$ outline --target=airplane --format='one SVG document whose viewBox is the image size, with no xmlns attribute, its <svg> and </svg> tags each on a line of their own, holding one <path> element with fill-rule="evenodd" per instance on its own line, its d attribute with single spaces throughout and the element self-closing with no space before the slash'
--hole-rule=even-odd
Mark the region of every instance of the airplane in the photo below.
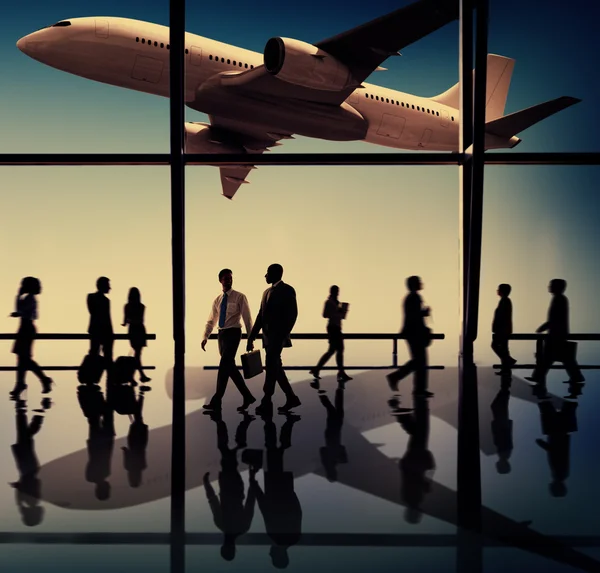
<svg viewBox="0 0 600 573">
<path fill-rule="evenodd" d="M 395 149 L 457 152 L 459 143 L 459 83 L 434 97 L 421 97 L 364 82 L 373 72 L 386 70 L 380 66 L 387 58 L 400 55 L 400 50 L 459 18 L 458 0 L 420 0 L 393 12 L 313 45 L 293 38 L 274 37 L 268 40 L 262 54 L 189 33 L 185 34 L 185 104 L 190 108 L 208 115 L 211 123 L 185 122 L 186 153 L 219 153 L 260 154 L 296 135 L 334 141 L 362 141 Z M 63 71 L 96 81 L 169 98 L 169 27 L 132 19 L 96 16 L 62 20 L 19 39 L 16 45 L 25 54 L 38 61 Z M 517 135 L 538 122 L 580 101 L 576 98 L 564 96 L 506 115 L 504 111 L 515 61 L 511 58 L 488 54 L 485 149 L 513 148 L 521 142 Z M 220 167 L 222 194 L 231 200 L 255 165 L 229 165 Z"/>
<path fill-rule="evenodd" d="M 149 433 L 147 450 L 144 457 L 146 469 L 139 487 L 131 488 L 123 462 L 114 457 L 107 480 L 110 484 L 111 494 L 108 499 L 98 500 L 94 492 L 94 485 L 85 479 L 90 454 L 86 448 L 53 460 L 41 466 L 38 476 L 41 483 L 40 499 L 65 509 L 78 510 L 112 510 L 134 506 L 165 498 L 171 494 L 169 457 L 171 450 L 172 426 L 153 428 Z M 385 371 L 371 371 L 357 373 L 346 391 L 342 442 L 347 451 L 348 463 L 338 466 L 337 483 L 401 506 L 406 505 L 401 497 L 402 477 L 397 460 L 380 451 L 381 444 L 373 443 L 364 436 L 365 432 L 394 423 L 395 417 L 386 398 L 387 390 L 382 393 Z M 600 570 L 600 562 L 534 530 L 529 522 L 517 522 L 484 505 L 482 512 L 485 536 L 585 571 Z M 319 448 L 324 442 L 325 413 L 308 378 L 293 384 L 303 404 L 296 411 L 301 418 L 285 463 L 286 471 L 292 471 L 295 480 L 311 473 L 322 477 L 326 475 L 319 457 Z M 202 486 L 202 477 L 208 471 L 214 480 L 220 469 L 221 458 L 210 421 L 201 408 L 186 415 L 186 491 Z M 458 422 L 457 391 L 458 369 L 454 367 L 429 372 L 429 388 L 436 394 L 428 413 L 456 427 Z M 478 385 L 480 412 L 481 451 L 488 456 L 496 453 L 491 434 L 490 404 L 500 387 L 500 381 L 491 368 L 478 368 Z M 421 505 L 422 513 L 457 526 L 457 506 L 456 491 L 432 479 L 430 491 L 424 495 Z M 185 372 L 186 400 L 206 399 L 214 389 L 214 373 L 199 367 L 191 367 Z M 241 415 L 235 411 L 239 397 L 234 391 L 225 394 L 223 402 L 223 416 L 231 432 L 232 422 L 238 423 Z M 530 385 L 513 374 L 510 396 L 530 402 L 537 402 Z M 262 447 L 261 424 L 254 423 L 250 428 L 247 439 L 247 447 Z M 168 396 L 172 395 L 173 370 L 166 374 L 165 386 Z M 116 452 L 127 445 L 127 437 L 117 438 L 111 449 Z M 322 388 L 334 388 L 335 376 L 325 376 L 321 381 Z M 260 388 L 263 374 L 252 380 Z M 557 396 L 549 395 L 552 400 L 562 401 Z"/>
</svg>

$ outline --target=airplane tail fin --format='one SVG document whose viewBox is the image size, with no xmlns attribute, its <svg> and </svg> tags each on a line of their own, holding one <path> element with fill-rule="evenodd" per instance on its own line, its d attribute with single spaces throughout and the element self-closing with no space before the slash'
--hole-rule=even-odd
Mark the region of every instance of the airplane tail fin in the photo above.
<svg viewBox="0 0 600 573">
<path fill-rule="evenodd" d="M 509 138 L 515 135 L 550 116 L 555 114 L 581 101 L 580 99 L 567 96 L 564 96 L 542 103 L 533 106 L 490 121 L 486 121 L 486 133 L 502 137 Z"/>
<path fill-rule="evenodd" d="M 502 116 L 504 111 L 515 61 L 514 59 L 492 54 L 488 54 L 487 61 L 486 102 L 486 122 L 494 120 Z M 458 83 L 437 96 L 429 98 L 441 104 L 458 109 L 460 106 L 460 84 Z M 473 70 L 473 81 L 475 76 L 475 70 Z"/>
</svg>

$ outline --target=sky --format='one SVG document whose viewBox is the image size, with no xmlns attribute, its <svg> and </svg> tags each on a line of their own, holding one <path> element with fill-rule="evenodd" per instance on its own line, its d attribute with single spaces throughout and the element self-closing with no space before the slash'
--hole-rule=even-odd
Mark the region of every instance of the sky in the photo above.
<svg viewBox="0 0 600 573">
<path fill-rule="evenodd" d="M 404 279 L 414 273 L 424 277 L 423 297 L 434 312 L 430 326 L 448 339 L 432 346 L 432 362 L 454 360 L 458 346 L 458 168 L 448 167 L 265 167 L 255 170 L 232 202 L 222 198 L 217 170 L 209 167 L 187 167 L 187 297 L 188 361 L 195 365 L 217 360 L 214 342 L 205 356 L 198 347 L 211 302 L 219 294 L 218 271 L 225 266 L 234 270 L 234 286 L 247 294 L 253 314 L 258 310 L 267 265 L 277 261 L 285 267 L 284 279 L 297 289 L 300 311 L 296 332 L 324 332 L 321 310 L 331 284 L 339 284 L 342 298 L 350 303 L 346 332 L 395 332 L 400 328 Z M 101 274 L 111 277 L 113 322 L 118 325 L 129 287 L 138 285 L 147 308 L 147 327 L 160 338 L 147 354 L 165 359 L 171 354 L 171 288 L 169 171 L 160 167 L 0 167 L 0 242 L 0 305 L 0 332 L 11 332 L 17 325 L 9 315 L 22 276 L 40 276 L 44 290 L 40 298 L 39 331 L 84 331 L 87 325 L 85 297 Z M 599 167 L 486 167 L 479 356 L 484 363 L 492 361 L 488 334 L 499 282 L 512 283 L 515 331 L 532 332 L 544 319 L 549 299 L 546 289 L 549 278 L 567 278 L 572 331 L 598 331 L 600 313 L 595 304 L 599 205 L 596 196 Z M 131 1 L 48 2 L 36 1 L 11 6 L 0 22 L 0 62 L 4 75 L 0 87 L 0 152 L 168 152 L 169 107 L 166 99 L 97 83 L 47 67 L 19 52 L 14 43 L 25 34 L 65 18 L 92 15 L 128 17 L 168 25 L 168 2 Z M 598 41 L 588 3 L 548 1 L 543 7 L 491 0 L 489 52 L 516 58 L 506 114 L 566 94 L 584 101 L 524 132 L 518 151 L 599 151 L 594 125 L 598 125 Z M 346 2 L 344 9 L 310 0 L 298 5 L 258 1 L 251 4 L 234 0 L 223 3 L 187 3 L 187 31 L 260 52 L 271 36 L 287 36 L 313 43 L 396 9 L 403 1 Z M 389 71 L 372 75 L 369 82 L 428 97 L 444 91 L 458 80 L 458 23 L 454 23 L 403 50 L 403 56 L 384 63 Z M 388 152 L 392 150 L 359 142 L 335 143 L 298 137 L 271 152 Z M 390 360 L 389 343 L 348 344 L 348 363 L 382 363 Z M 299 343 L 287 355 L 288 363 L 309 362 L 319 356 L 323 343 Z M 38 345 L 39 356 L 55 363 L 62 359 L 60 345 Z M 531 345 L 513 343 L 517 358 L 530 357 Z M 187 110 L 187 120 L 205 121 L 203 114 Z M 265 227 L 266 213 L 278 223 Z"/>
</svg>

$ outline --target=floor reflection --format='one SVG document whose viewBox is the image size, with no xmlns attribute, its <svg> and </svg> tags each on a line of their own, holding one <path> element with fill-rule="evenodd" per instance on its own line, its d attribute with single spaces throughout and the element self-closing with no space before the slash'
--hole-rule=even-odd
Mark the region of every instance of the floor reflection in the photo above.
<svg viewBox="0 0 600 573">
<path fill-rule="evenodd" d="M 237 412 L 239 398 L 233 391 L 225 394 L 222 413 L 202 411 L 202 401 L 212 394 L 215 374 L 196 368 L 186 369 L 186 394 L 193 409 L 186 417 L 188 531 L 221 531 L 220 557 L 228 561 L 235 559 L 237 546 L 246 535 L 266 534 L 272 547 L 267 549 L 272 567 L 288 567 L 305 541 L 321 534 L 343 534 L 352 526 L 354 535 L 393 534 L 444 534 L 457 531 L 456 485 L 449 476 L 456 474 L 457 368 L 429 371 L 431 398 L 412 396 L 410 381 L 401 383 L 398 394 L 392 395 L 383 371 L 359 372 L 352 381 L 339 383 L 334 376 L 326 376 L 316 385 L 309 378 L 293 383 L 302 405 L 295 413 L 258 419 L 252 412 Z M 171 424 L 147 424 L 144 412 L 154 404 L 168 418 L 172 381 L 167 372 L 164 389 L 124 385 L 106 388 L 104 384 L 75 384 L 67 391 L 74 409 L 62 397 L 49 413 L 49 399 L 34 411 L 33 402 L 6 402 L 14 411 L 17 432 L 12 447 L 19 478 L 11 482 L 22 523 L 31 528 L 49 524 L 48 509 L 54 506 L 68 513 L 79 509 L 91 524 L 97 514 L 130 510 L 133 531 L 145 531 L 144 507 L 170 497 Z M 595 428 L 581 387 L 568 389 L 568 395 L 551 377 L 543 390 L 517 375 L 498 377 L 491 368 L 478 368 L 483 494 L 483 519 L 486 537 L 500 540 L 540 556 L 585 570 L 597 564 L 553 537 L 543 516 L 562 512 L 562 518 L 582 513 L 581 496 L 593 490 L 588 486 L 582 494 L 582 479 L 594 479 L 598 471 L 581 476 L 582 449 L 574 448 L 571 437 Z M 39 447 L 44 419 L 77 417 L 86 429 L 77 450 L 50 460 Z M 527 492 L 533 489 L 538 497 L 545 491 L 544 510 L 531 510 Z M 575 497 L 572 507 L 553 508 L 554 500 Z M 251 382 L 258 388 L 263 381 L 258 377 Z M 35 445 L 44 460 L 40 465 Z M 384 517 L 382 508 L 395 518 Z M 587 524 L 598 520 L 593 513 Z M 570 534 L 568 527 L 557 534 Z M 524 480 L 524 468 L 531 474 Z"/>
</svg>

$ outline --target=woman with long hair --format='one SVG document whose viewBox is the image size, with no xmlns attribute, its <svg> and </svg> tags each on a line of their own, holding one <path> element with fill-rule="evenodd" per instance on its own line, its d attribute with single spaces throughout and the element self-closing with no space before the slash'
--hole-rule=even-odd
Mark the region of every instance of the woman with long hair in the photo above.
<svg viewBox="0 0 600 573">
<path fill-rule="evenodd" d="M 339 287 L 333 284 L 330 288 L 330 295 L 324 304 L 323 317 L 328 319 L 327 332 L 329 344 L 328 350 L 321 358 L 316 366 L 308 371 L 316 380 L 320 379 L 320 371 L 331 357 L 336 353 L 336 361 L 338 369 L 337 382 L 342 383 L 353 379 L 344 371 L 344 341 L 341 324 L 346 315 L 346 312 L 348 307 L 347 303 L 340 303 L 338 299 L 339 293 Z"/>
<path fill-rule="evenodd" d="M 144 374 L 141 361 L 141 355 L 143 347 L 147 346 L 147 337 L 144 322 L 145 305 L 141 301 L 141 296 L 138 288 L 132 287 L 129 292 L 128 297 L 128 301 L 124 308 L 124 320 L 122 326 L 129 325 L 128 333 L 131 347 L 132 347 L 138 366 L 141 382 L 147 382 L 152 380 Z"/>
<path fill-rule="evenodd" d="M 10 393 L 11 397 L 18 398 L 22 391 L 26 389 L 25 377 L 27 370 L 31 370 L 40 380 L 45 394 L 51 391 L 52 379 L 45 375 L 39 366 L 32 358 L 34 340 L 37 332 L 34 322 L 38 317 L 36 295 L 41 294 L 41 284 L 38 278 L 32 277 L 24 277 L 22 281 L 15 303 L 15 311 L 9 316 L 21 319 L 12 352 L 17 355 L 17 379 L 15 387 Z"/>
</svg>

